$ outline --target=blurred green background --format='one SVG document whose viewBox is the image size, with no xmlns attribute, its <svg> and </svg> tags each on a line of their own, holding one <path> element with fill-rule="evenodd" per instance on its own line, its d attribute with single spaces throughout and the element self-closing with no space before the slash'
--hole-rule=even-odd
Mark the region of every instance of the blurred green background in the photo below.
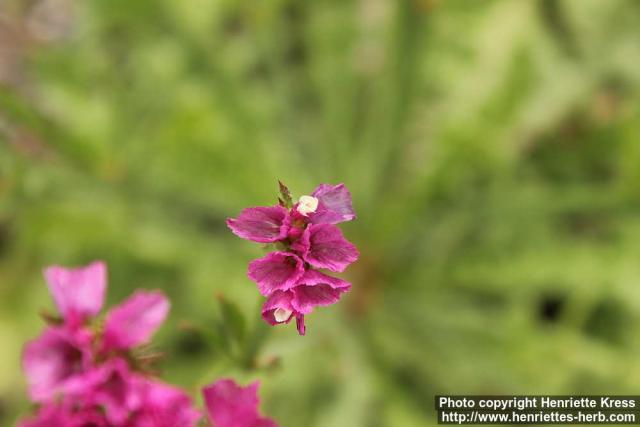
<svg viewBox="0 0 640 427">
<path fill-rule="evenodd" d="M 282 427 L 393 427 L 434 425 L 433 394 L 569 394 L 638 393 L 640 372 L 640 2 L 615 0 L 526 1 L 414 0 L 227 1 L 223 0 L 3 0 L 0 4 L 0 425 L 10 425 L 29 408 L 19 361 L 22 344 L 41 330 L 40 309 L 53 309 L 40 269 L 49 264 L 80 265 L 99 258 L 109 262 L 109 304 L 117 303 L 138 287 L 164 289 L 173 301 L 172 313 L 153 345 L 166 353 L 163 375 L 197 395 L 198 387 L 227 374 L 243 382 L 262 378 L 263 411 L 277 419 Z M 269 329 L 259 321 L 260 297 L 246 275 L 246 264 L 263 253 L 259 245 L 237 239 L 223 221 L 247 206 L 274 204 L 279 178 L 298 196 L 310 193 L 317 184 L 345 182 L 352 192 L 358 219 L 342 228 L 362 254 L 345 275 L 355 286 L 340 303 L 309 315 L 307 337 L 299 338 L 293 325 Z"/>
</svg>

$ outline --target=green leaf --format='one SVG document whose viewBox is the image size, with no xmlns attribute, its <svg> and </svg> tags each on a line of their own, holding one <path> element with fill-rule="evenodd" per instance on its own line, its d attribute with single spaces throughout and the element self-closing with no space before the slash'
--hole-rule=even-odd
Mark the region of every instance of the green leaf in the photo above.
<svg viewBox="0 0 640 427">
<path fill-rule="evenodd" d="M 221 316 L 222 328 L 231 341 L 236 343 L 242 348 L 246 337 L 246 321 L 242 313 L 236 304 L 233 303 L 222 296 L 218 296 L 218 300 L 221 310 Z"/>
<path fill-rule="evenodd" d="M 286 208 L 291 208 L 293 205 L 291 194 L 287 186 L 283 184 L 280 180 L 278 180 L 280 195 L 278 199 L 280 205 Z"/>
</svg>

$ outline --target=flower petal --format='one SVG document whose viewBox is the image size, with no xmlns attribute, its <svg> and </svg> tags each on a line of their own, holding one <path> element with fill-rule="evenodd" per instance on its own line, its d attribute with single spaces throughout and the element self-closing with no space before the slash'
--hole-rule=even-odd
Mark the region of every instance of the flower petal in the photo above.
<svg viewBox="0 0 640 427">
<path fill-rule="evenodd" d="M 273 252 L 268 254 L 264 257 L 253 261 L 249 264 L 248 273 L 248 277 L 257 283 L 260 293 L 265 296 L 268 296 L 276 290 L 286 290 L 292 287 L 304 273 L 304 268 L 302 260 L 297 256 L 291 253 L 285 252 Z"/>
<path fill-rule="evenodd" d="M 269 207 L 256 207 L 243 209 L 237 219 L 231 218 L 227 219 L 227 224 L 234 234 L 244 239 L 262 243 L 270 243 L 286 238 L 291 222 L 288 210 L 281 206 L 276 205 Z"/>
<path fill-rule="evenodd" d="M 346 290 L 332 288 L 331 286 L 324 284 L 318 284 L 313 286 L 305 286 L 303 285 L 295 287 L 292 291 L 294 295 L 291 301 L 291 304 L 295 311 L 304 314 L 310 314 L 316 306 L 327 306 L 336 303 L 339 299 L 342 292 Z"/>
<path fill-rule="evenodd" d="M 289 291 L 274 291 L 265 302 L 262 309 L 262 316 L 265 321 L 271 325 L 275 325 L 289 322 L 293 316 L 294 309 L 291 305 L 291 301 L 293 294 Z M 289 312 L 289 316 L 286 320 L 280 319 L 281 320 L 276 319 L 276 311 L 280 309 L 280 313 L 284 313 Z"/>
<path fill-rule="evenodd" d="M 230 379 L 221 379 L 203 389 L 203 394 L 205 403 L 210 419 L 216 427 L 277 427 L 277 425 L 273 420 L 259 415 L 258 410 L 259 400 L 257 395 L 257 391 L 259 384 L 257 381 L 245 387 L 240 386 Z"/>
<path fill-rule="evenodd" d="M 307 228 L 299 240 L 291 245 L 292 249 L 300 252 L 304 260 L 313 266 L 319 268 L 327 268 L 333 271 L 341 272 L 350 264 L 358 259 L 359 253 L 354 245 L 345 239 L 341 231 L 337 226 L 330 224 L 311 224 Z"/>
<path fill-rule="evenodd" d="M 92 372 L 94 385 L 89 393 L 83 397 L 89 405 L 104 408 L 105 416 L 112 425 L 123 425 L 132 412 L 136 411 L 142 407 L 144 384 L 144 378 L 130 370 L 127 362 L 121 358 L 116 358 L 109 361 Z"/>
<path fill-rule="evenodd" d="M 106 317 L 104 336 L 105 347 L 109 349 L 125 349 L 147 343 L 158 328 L 164 321 L 169 311 L 170 305 L 169 301 L 161 291 L 137 291 L 124 302 L 110 310 Z"/>
<path fill-rule="evenodd" d="M 303 285 L 312 286 L 320 284 L 325 284 L 331 287 L 331 288 L 338 289 L 344 292 L 349 291 L 351 287 L 351 283 L 345 280 L 327 275 L 317 270 L 308 269 L 305 273 L 299 280 L 296 285 Z"/>
<path fill-rule="evenodd" d="M 69 269 L 58 266 L 52 266 L 46 269 L 44 273 L 49 289 L 61 315 L 70 323 L 76 324 L 88 317 L 97 315 L 103 306 L 106 287 L 106 265 L 99 260 L 84 267 Z"/>
<path fill-rule="evenodd" d="M 38 338 L 26 344 L 22 358 L 22 363 L 29 387 L 29 392 L 31 399 L 37 402 L 42 402 L 51 400 L 59 393 L 73 389 L 77 390 L 81 389 L 84 383 L 83 374 L 88 367 L 89 360 L 90 342 L 82 337 L 73 335 L 66 330 L 55 328 L 47 328 Z"/>
<path fill-rule="evenodd" d="M 198 421 L 201 417 L 201 413 L 194 407 L 191 399 L 183 390 L 161 382 L 152 380 L 145 380 L 142 388 L 143 392 L 143 398 L 141 407 L 134 418 L 134 423 L 135 427 L 195 427 Z"/>
<path fill-rule="evenodd" d="M 353 220 L 356 216 L 352 206 L 352 200 L 350 192 L 343 183 L 333 186 L 329 184 L 320 184 L 311 195 L 320 201 L 315 212 L 309 215 L 310 222 L 318 224 L 323 223 L 335 224 L 341 222 Z"/>
</svg>

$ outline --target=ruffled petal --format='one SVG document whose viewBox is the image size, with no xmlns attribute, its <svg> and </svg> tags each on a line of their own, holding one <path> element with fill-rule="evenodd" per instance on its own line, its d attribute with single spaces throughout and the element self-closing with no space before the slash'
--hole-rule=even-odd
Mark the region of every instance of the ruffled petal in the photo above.
<svg viewBox="0 0 640 427">
<path fill-rule="evenodd" d="M 244 209 L 237 218 L 231 218 L 227 219 L 227 224 L 233 233 L 242 238 L 248 240 L 261 243 L 270 243 L 286 238 L 291 224 L 291 221 L 288 210 L 283 207 L 277 205 L 269 207 L 254 207 Z"/>
<path fill-rule="evenodd" d="M 316 306 L 326 306 L 334 304 L 338 301 L 343 290 L 332 288 L 331 286 L 324 284 L 319 284 L 312 286 L 298 286 L 293 289 L 294 296 L 291 301 L 291 304 L 295 311 L 304 314 L 310 314 Z"/>
<path fill-rule="evenodd" d="M 329 184 L 321 184 L 313 191 L 312 196 L 317 198 L 319 202 L 316 211 L 308 215 L 310 222 L 318 224 L 325 223 L 334 224 L 355 219 L 356 216 L 352 206 L 352 200 L 350 192 L 343 183 L 334 186 Z"/>
<path fill-rule="evenodd" d="M 341 231 L 337 226 L 330 224 L 313 224 L 308 226 L 300 239 L 291 245 L 292 249 L 300 253 L 304 260 L 316 268 L 326 268 L 334 271 L 341 272 L 350 264 L 357 260 L 359 253 L 355 246 L 345 239 Z"/>
<path fill-rule="evenodd" d="M 320 284 L 325 284 L 329 286 L 334 289 L 339 289 L 344 292 L 348 291 L 351 287 L 351 283 L 345 280 L 335 277 L 327 275 L 317 270 L 308 269 L 305 273 L 298 281 L 297 285 L 303 285 L 312 286 Z"/>
<path fill-rule="evenodd" d="M 260 293 L 266 297 L 277 290 L 286 290 L 292 287 L 304 273 L 304 268 L 302 260 L 297 256 L 291 253 L 285 252 L 273 252 L 268 254 L 264 257 L 253 261 L 249 264 L 248 271 L 248 277 L 257 283 Z"/>
</svg>

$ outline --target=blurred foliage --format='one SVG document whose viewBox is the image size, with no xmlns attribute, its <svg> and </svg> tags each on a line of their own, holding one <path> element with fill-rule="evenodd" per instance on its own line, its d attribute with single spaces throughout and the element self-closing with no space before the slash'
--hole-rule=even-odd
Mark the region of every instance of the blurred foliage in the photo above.
<svg viewBox="0 0 640 427">
<path fill-rule="evenodd" d="M 162 367 L 167 378 L 193 391 L 217 377 L 231 375 L 242 381 L 263 378 L 264 411 L 286 427 L 435 425 L 434 393 L 516 394 L 633 393 L 640 382 L 640 286 L 640 2 L 616 0 L 519 1 L 415 0 L 300 1 L 154 0 L 6 0 L 0 3 L 0 338 L 0 424 L 8 424 L 28 408 L 19 361 L 21 345 L 39 332 L 38 310 L 52 306 L 39 270 L 49 264 L 77 265 L 99 258 L 109 262 L 109 301 L 115 304 L 138 287 L 162 288 L 172 297 L 172 315 L 154 344 L 168 355 Z M 234 237 L 223 222 L 245 206 L 275 204 L 279 178 L 299 197 L 321 182 L 345 182 L 353 193 L 358 220 L 345 226 L 345 235 L 359 246 L 362 256 L 346 276 L 355 286 L 339 305 L 321 309 L 308 318 L 308 336 L 298 337 L 293 327 L 268 328 L 259 320 L 259 296 L 245 274 L 247 262 L 261 255 L 258 247 Z"/>
</svg>

